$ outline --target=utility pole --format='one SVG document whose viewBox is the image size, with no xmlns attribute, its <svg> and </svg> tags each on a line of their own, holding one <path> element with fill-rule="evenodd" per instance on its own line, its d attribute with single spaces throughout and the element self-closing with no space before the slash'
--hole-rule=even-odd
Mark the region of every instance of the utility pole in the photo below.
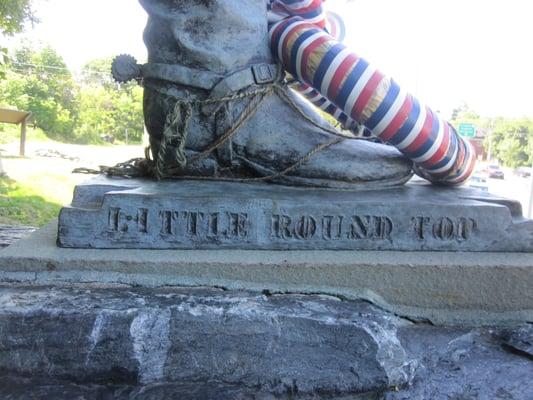
<svg viewBox="0 0 533 400">
<path fill-rule="evenodd" d="M 494 129 L 494 124 L 492 118 L 489 121 L 489 126 L 487 132 L 488 139 L 489 145 L 487 157 L 487 160 L 489 163 L 492 159 L 493 146 L 492 143 L 492 136 Z"/>
<path fill-rule="evenodd" d="M 29 119 L 32 115 L 31 111 L 21 122 L 21 134 L 20 139 L 19 156 L 21 157 L 25 157 L 26 140 L 27 136 L 27 124 Z"/>
<path fill-rule="evenodd" d="M 531 167 L 531 175 L 529 178 L 529 207 L 527 213 L 527 217 L 532 219 L 533 215 L 533 163 L 532 161 Z M 533 161 L 533 153 L 532 155 L 532 159 Z"/>
</svg>

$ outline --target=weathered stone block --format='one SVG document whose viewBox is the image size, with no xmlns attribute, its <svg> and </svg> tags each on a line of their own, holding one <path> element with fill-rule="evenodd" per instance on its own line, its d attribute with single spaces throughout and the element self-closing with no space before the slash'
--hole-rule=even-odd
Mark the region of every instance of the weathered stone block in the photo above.
<svg viewBox="0 0 533 400">
<path fill-rule="evenodd" d="M 336 299 L 317 296 L 269 296 L 209 289 L 168 289 L 150 290 L 119 288 L 58 288 L 0 287 L 0 373 L 47 381 L 59 380 L 89 384 L 115 384 L 141 386 L 159 384 L 223 383 L 247 391 L 263 392 L 281 396 L 291 395 L 380 393 L 392 386 L 402 386 L 410 381 L 413 369 L 396 335 L 397 328 L 407 323 L 366 303 L 358 302 L 342 302 Z"/>
</svg>

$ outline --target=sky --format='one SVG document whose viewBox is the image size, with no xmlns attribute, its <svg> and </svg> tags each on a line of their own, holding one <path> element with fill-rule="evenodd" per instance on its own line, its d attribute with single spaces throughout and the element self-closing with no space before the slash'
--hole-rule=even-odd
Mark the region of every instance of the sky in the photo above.
<svg viewBox="0 0 533 400">
<path fill-rule="evenodd" d="M 346 43 L 359 55 L 396 80 L 400 85 L 447 118 L 451 115 L 451 110 L 464 102 L 481 115 L 491 117 L 502 116 L 516 118 L 533 115 L 533 1 L 529 0 L 326 0 L 327 7 L 343 16 L 347 27 Z M 28 32 L 11 40 L 11 46 L 23 37 L 52 45 L 65 59 L 70 68 L 77 70 L 86 62 L 95 58 L 128 53 L 140 60 L 147 58 L 141 36 L 147 17 L 136 0 L 35 0 L 37 14 L 41 22 Z"/>
</svg>

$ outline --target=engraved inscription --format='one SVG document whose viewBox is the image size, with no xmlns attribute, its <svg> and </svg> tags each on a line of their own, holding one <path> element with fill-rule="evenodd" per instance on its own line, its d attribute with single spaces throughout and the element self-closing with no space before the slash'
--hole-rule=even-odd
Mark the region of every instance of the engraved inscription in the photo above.
<svg viewBox="0 0 533 400">
<path fill-rule="evenodd" d="M 174 213 L 171 211 L 160 211 L 159 214 L 161 222 L 161 228 L 160 233 L 166 235 L 171 235 L 173 231 L 172 232 L 173 226 L 173 222 L 175 218 Z"/>
<path fill-rule="evenodd" d="M 137 219 L 138 229 L 140 233 L 148 233 L 148 209 L 144 208 L 139 208 L 138 211 Z"/>
<path fill-rule="evenodd" d="M 292 218 L 286 215 L 273 215 L 272 218 L 271 228 L 272 236 L 279 239 L 290 239 L 293 237 L 291 229 L 292 223 Z"/>
<path fill-rule="evenodd" d="M 297 220 L 294 231 L 294 234 L 297 239 L 304 240 L 309 240 L 315 235 L 316 231 L 316 220 L 311 216 L 303 216 Z"/>
<path fill-rule="evenodd" d="M 148 214 L 149 210 L 145 208 L 140 208 L 136 210 L 136 214 L 132 215 L 123 211 L 121 208 L 110 208 L 108 211 L 108 231 L 113 232 L 120 232 L 125 233 L 133 231 L 145 234 L 148 233 Z"/>
<path fill-rule="evenodd" d="M 200 239 L 205 238 L 214 240 L 223 239 L 244 239 L 248 237 L 250 224 L 248 213 L 220 212 L 181 211 L 173 210 L 164 210 L 159 212 L 160 218 L 160 234 L 163 236 L 184 236 L 193 239 L 197 238 Z"/>
<path fill-rule="evenodd" d="M 207 236 L 210 237 L 215 238 L 219 236 L 219 213 L 211 213 L 208 215 L 207 228 Z"/>
<path fill-rule="evenodd" d="M 454 221 L 448 217 L 444 217 L 439 219 L 433 226 L 433 236 L 435 239 L 439 239 L 444 241 L 449 240 L 453 240 L 455 232 L 455 228 Z"/>
<path fill-rule="evenodd" d="M 110 208 L 108 214 L 108 230 L 114 232 L 118 232 L 119 230 L 119 224 L 120 208 Z"/>
<path fill-rule="evenodd" d="M 338 214 L 280 213 L 271 215 L 269 236 L 276 241 L 387 241 L 392 243 L 403 235 L 414 237 L 420 241 L 463 242 L 470 240 L 478 231 L 478 224 L 476 220 L 468 217 L 434 216 L 406 216 L 402 219 L 394 220 L 386 215 Z M 255 224 L 247 213 L 235 211 L 156 209 L 141 208 L 131 209 L 111 207 L 107 211 L 107 232 L 132 235 L 158 235 L 165 240 L 174 241 L 231 241 L 248 240 L 252 228 Z M 407 227 L 408 231 L 397 230 L 405 225 L 411 223 Z"/>
<path fill-rule="evenodd" d="M 344 217 L 342 216 L 331 216 L 323 216 L 322 221 L 322 238 L 325 240 L 338 240 L 342 238 L 342 228 Z"/>
<path fill-rule="evenodd" d="M 306 240 L 316 239 L 329 241 L 346 239 L 353 240 L 392 240 L 391 236 L 394 226 L 392 220 L 386 216 L 358 216 L 358 215 L 347 217 L 340 215 L 335 216 L 331 215 L 318 216 L 308 215 L 292 216 L 284 214 L 274 214 L 271 220 L 271 237 L 276 239 L 287 240 Z"/>
<path fill-rule="evenodd" d="M 223 231 L 224 236 L 230 238 L 246 238 L 248 235 L 248 228 L 249 224 L 248 219 L 248 214 L 242 213 L 227 213 L 228 221 L 228 225 L 227 229 Z"/>
<path fill-rule="evenodd" d="M 416 237 L 421 240 L 424 240 L 430 237 L 440 241 L 450 241 L 455 240 L 461 242 L 469 240 L 472 236 L 477 228 L 477 223 L 474 219 L 465 217 L 453 218 L 449 217 L 433 218 L 420 216 L 420 217 L 412 217 L 412 223 Z"/>
<path fill-rule="evenodd" d="M 199 226 L 204 220 L 205 215 L 201 212 L 195 212 L 185 211 L 180 213 L 186 222 L 187 234 L 191 236 L 198 236 L 199 232 Z M 176 212 L 176 214 L 179 218 L 180 212 Z"/>
<path fill-rule="evenodd" d="M 380 216 L 352 216 L 352 223 L 347 237 L 353 240 L 361 239 L 382 240 L 391 240 L 391 235 L 393 228 L 393 224 L 391 218 Z"/>
<path fill-rule="evenodd" d="M 426 239 L 426 233 L 429 225 L 431 221 L 431 218 L 427 217 L 414 217 L 413 216 L 412 221 L 414 228 L 414 230 L 418 239 L 422 240 Z"/>
<path fill-rule="evenodd" d="M 158 234 L 164 237 L 173 236 L 173 237 L 204 238 L 215 240 L 224 239 L 246 239 L 250 233 L 251 222 L 247 213 L 235 212 L 216 212 L 186 211 L 166 209 L 158 210 L 157 212 L 144 208 L 137 209 L 135 214 L 127 212 L 120 208 L 109 208 L 107 218 L 107 230 L 111 232 L 137 234 Z M 152 212 L 156 219 L 149 225 L 149 216 Z M 305 235 L 306 226 L 301 226 L 301 232 Z"/>
</svg>

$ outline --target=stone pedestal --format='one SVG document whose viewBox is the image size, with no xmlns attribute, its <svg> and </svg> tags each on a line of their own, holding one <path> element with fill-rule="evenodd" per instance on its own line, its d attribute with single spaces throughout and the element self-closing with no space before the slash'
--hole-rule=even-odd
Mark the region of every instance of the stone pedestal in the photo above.
<svg viewBox="0 0 533 400">
<path fill-rule="evenodd" d="M 533 221 L 524 219 L 519 202 L 495 197 L 472 189 L 437 187 L 422 183 L 387 190 L 359 192 L 286 187 L 277 185 L 198 181 L 157 182 L 137 180 L 113 179 L 99 177 L 77 187 L 72 204 L 61 211 L 59 221 L 58 244 L 63 247 L 85 248 L 197 249 L 326 250 L 389 250 L 412 251 L 527 252 L 533 251 Z"/>
<path fill-rule="evenodd" d="M 176 398 L 199 399 L 308 399 L 404 400 L 493 399 L 528 400 L 532 398 L 533 352 L 533 290 L 532 222 L 523 218 L 518 204 L 464 189 L 431 188 L 420 184 L 378 193 L 292 189 L 275 186 L 197 182 L 168 182 L 160 184 L 131 180 L 98 179 L 77 187 L 72 205 L 62 210 L 59 221 L 0 251 L 0 398 L 16 399 L 37 398 L 87 398 L 149 400 Z"/>
</svg>

